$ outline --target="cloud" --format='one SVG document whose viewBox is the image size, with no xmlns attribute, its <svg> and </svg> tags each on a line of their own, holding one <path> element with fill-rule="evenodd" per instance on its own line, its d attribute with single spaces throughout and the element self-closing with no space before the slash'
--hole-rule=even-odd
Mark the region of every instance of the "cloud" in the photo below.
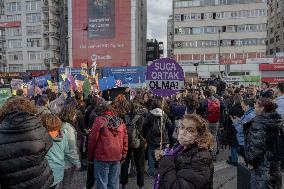
<svg viewBox="0 0 284 189">
<path fill-rule="evenodd" d="M 147 18 L 148 16 L 148 23 L 147 21 L 148 26 L 147 37 L 149 39 L 154 38 L 160 41 L 164 42 L 165 53 L 166 55 L 167 43 L 167 21 L 169 17 L 172 13 L 172 0 L 148 0 L 147 5 L 147 9 L 148 13 Z"/>
</svg>

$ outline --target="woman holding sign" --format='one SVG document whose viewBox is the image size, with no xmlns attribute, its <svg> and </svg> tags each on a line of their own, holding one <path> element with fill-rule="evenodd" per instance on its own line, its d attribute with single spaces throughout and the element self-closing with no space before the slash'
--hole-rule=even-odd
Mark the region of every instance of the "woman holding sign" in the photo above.
<svg viewBox="0 0 284 189">
<path fill-rule="evenodd" d="M 159 186 L 155 186 L 155 188 L 164 189 L 206 189 L 213 188 L 213 176 L 214 172 L 213 161 L 212 157 L 210 154 L 209 150 L 213 145 L 213 138 L 208 129 L 208 124 L 205 120 L 200 117 L 196 115 L 185 115 L 183 120 L 180 122 L 181 126 L 178 133 L 178 140 L 181 146 L 176 149 L 180 149 L 179 152 L 174 153 L 168 153 L 160 160 L 159 165 L 159 170 L 158 172 L 160 176 Z M 156 159 L 160 159 L 161 157 L 157 152 L 155 155 Z"/>
</svg>

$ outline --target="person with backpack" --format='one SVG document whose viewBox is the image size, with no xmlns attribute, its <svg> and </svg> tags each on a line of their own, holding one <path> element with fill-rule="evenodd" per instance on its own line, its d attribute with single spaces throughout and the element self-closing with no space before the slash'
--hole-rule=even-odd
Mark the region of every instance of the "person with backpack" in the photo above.
<svg viewBox="0 0 284 189">
<path fill-rule="evenodd" d="M 95 189 L 119 189 L 119 178 L 121 167 L 121 161 L 123 162 L 127 156 L 128 146 L 128 139 L 127 130 L 125 125 L 120 117 L 118 117 L 116 112 L 119 111 L 114 109 L 112 105 L 104 106 L 104 114 L 96 119 L 94 123 L 93 127 L 89 136 L 88 145 L 88 158 L 89 162 L 94 164 L 95 182 Z"/>
<path fill-rule="evenodd" d="M 163 111 L 162 102 L 160 99 L 153 99 L 152 102 L 152 107 L 153 109 L 147 114 L 143 127 L 144 139 L 145 137 L 148 145 L 148 169 L 147 174 L 150 176 L 154 177 L 155 175 L 155 168 L 154 151 L 160 148 L 160 144 L 162 143 L 162 145 L 163 149 L 166 145 L 168 145 L 170 141 L 169 142 L 168 129 L 172 128 L 172 123 L 167 114 Z"/>
<path fill-rule="evenodd" d="M 245 149 L 246 159 L 249 164 L 253 167 L 251 177 L 251 189 L 282 189 L 282 176 L 280 170 L 280 160 L 284 159 L 283 146 L 284 146 L 283 123 L 280 115 L 276 111 L 277 106 L 271 99 L 265 98 L 260 98 L 255 105 L 256 116 L 251 122 L 247 124 L 245 128 Z"/>
<path fill-rule="evenodd" d="M 124 162 L 122 163 L 121 168 L 121 178 L 120 182 L 122 186 L 122 189 L 126 189 L 127 188 L 128 178 L 128 174 L 129 166 L 132 156 L 134 156 L 134 161 L 136 169 L 137 175 L 137 184 L 139 188 L 140 189 L 144 189 L 144 170 L 145 164 L 144 166 L 145 154 L 145 140 L 143 137 L 143 130 L 144 116 L 144 110 L 142 106 L 137 100 L 137 98 L 133 98 L 135 99 L 131 102 L 130 108 L 130 112 L 126 115 L 125 116 L 125 122 L 128 134 L 128 152 Z"/>
<path fill-rule="evenodd" d="M 214 147 L 212 150 L 212 155 L 214 160 L 216 160 L 217 146 L 217 137 L 219 125 L 219 121 L 221 116 L 221 104 L 219 99 L 214 96 L 215 92 L 212 90 L 212 86 L 211 89 L 204 90 L 205 100 L 202 101 L 199 110 L 200 114 L 209 122 L 208 126 L 210 131 L 214 138 Z"/>
</svg>

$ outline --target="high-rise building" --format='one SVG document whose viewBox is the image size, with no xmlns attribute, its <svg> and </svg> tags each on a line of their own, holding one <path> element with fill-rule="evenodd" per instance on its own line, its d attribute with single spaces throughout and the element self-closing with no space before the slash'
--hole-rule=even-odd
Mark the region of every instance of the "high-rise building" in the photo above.
<svg viewBox="0 0 284 189">
<path fill-rule="evenodd" d="M 147 64 L 152 63 L 154 60 L 159 59 L 164 57 L 164 46 L 163 42 L 159 42 L 155 39 L 148 39 L 147 42 L 146 54 L 146 58 Z"/>
<path fill-rule="evenodd" d="M 146 42 L 147 20 L 147 0 L 106 0 L 102 1 L 96 0 L 84 0 L 76 1 L 68 0 L 69 19 L 69 35 L 70 39 L 69 44 L 69 58 L 70 66 L 77 68 L 87 64 L 90 68 L 96 62 L 97 67 L 112 67 L 131 66 L 146 65 Z"/>
<path fill-rule="evenodd" d="M 229 76 L 260 76 L 258 63 L 264 63 L 266 59 L 259 59 L 266 57 L 266 44 L 265 44 L 267 32 L 267 5 L 266 0 L 219 0 L 215 1 L 209 0 L 174 0 L 173 13 L 174 39 L 173 37 L 174 55 L 177 61 L 182 65 L 185 72 L 192 73 L 196 73 L 196 68 L 194 64 L 197 66 L 197 72 L 200 77 L 209 77 L 212 73 L 216 74 L 225 72 L 230 73 Z"/>
<path fill-rule="evenodd" d="M 5 50 L 4 55 L 5 63 L 1 64 L 0 71 L 11 72 L 23 72 L 27 70 L 40 70 L 56 68 L 69 63 L 66 55 L 67 47 L 67 9 L 66 0 L 1 0 L 0 5 L 4 9 L 0 18 L 0 30 L 5 32 L 1 35 L 5 43 L 4 48 Z"/>
<path fill-rule="evenodd" d="M 174 34 L 173 24 L 173 20 L 172 15 L 171 15 L 168 20 L 167 25 L 167 57 L 171 58 L 172 56 L 173 58 L 173 39 L 174 35 L 173 32 Z"/>
<path fill-rule="evenodd" d="M 282 53 L 281 57 L 284 53 L 284 36 L 283 32 L 284 28 L 284 13 L 283 9 L 284 5 L 284 0 L 269 0 L 267 1 L 268 5 L 268 21 L 267 40 L 267 55 L 274 56 L 278 53 Z"/>
</svg>

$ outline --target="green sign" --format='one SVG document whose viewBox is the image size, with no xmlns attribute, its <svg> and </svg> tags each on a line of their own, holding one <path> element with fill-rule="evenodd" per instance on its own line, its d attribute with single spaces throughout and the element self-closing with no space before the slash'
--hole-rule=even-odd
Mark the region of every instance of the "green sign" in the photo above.
<svg viewBox="0 0 284 189">
<path fill-rule="evenodd" d="M 246 82 L 260 82 L 261 78 L 260 76 L 242 76 L 242 80 Z"/>
<path fill-rule="evenodd" d="M 0 88 L 0 107 L 2 107 L 6 101 L 6 100 L 12 96 L 11 89 L 9 88 Z"/>
</svg>

